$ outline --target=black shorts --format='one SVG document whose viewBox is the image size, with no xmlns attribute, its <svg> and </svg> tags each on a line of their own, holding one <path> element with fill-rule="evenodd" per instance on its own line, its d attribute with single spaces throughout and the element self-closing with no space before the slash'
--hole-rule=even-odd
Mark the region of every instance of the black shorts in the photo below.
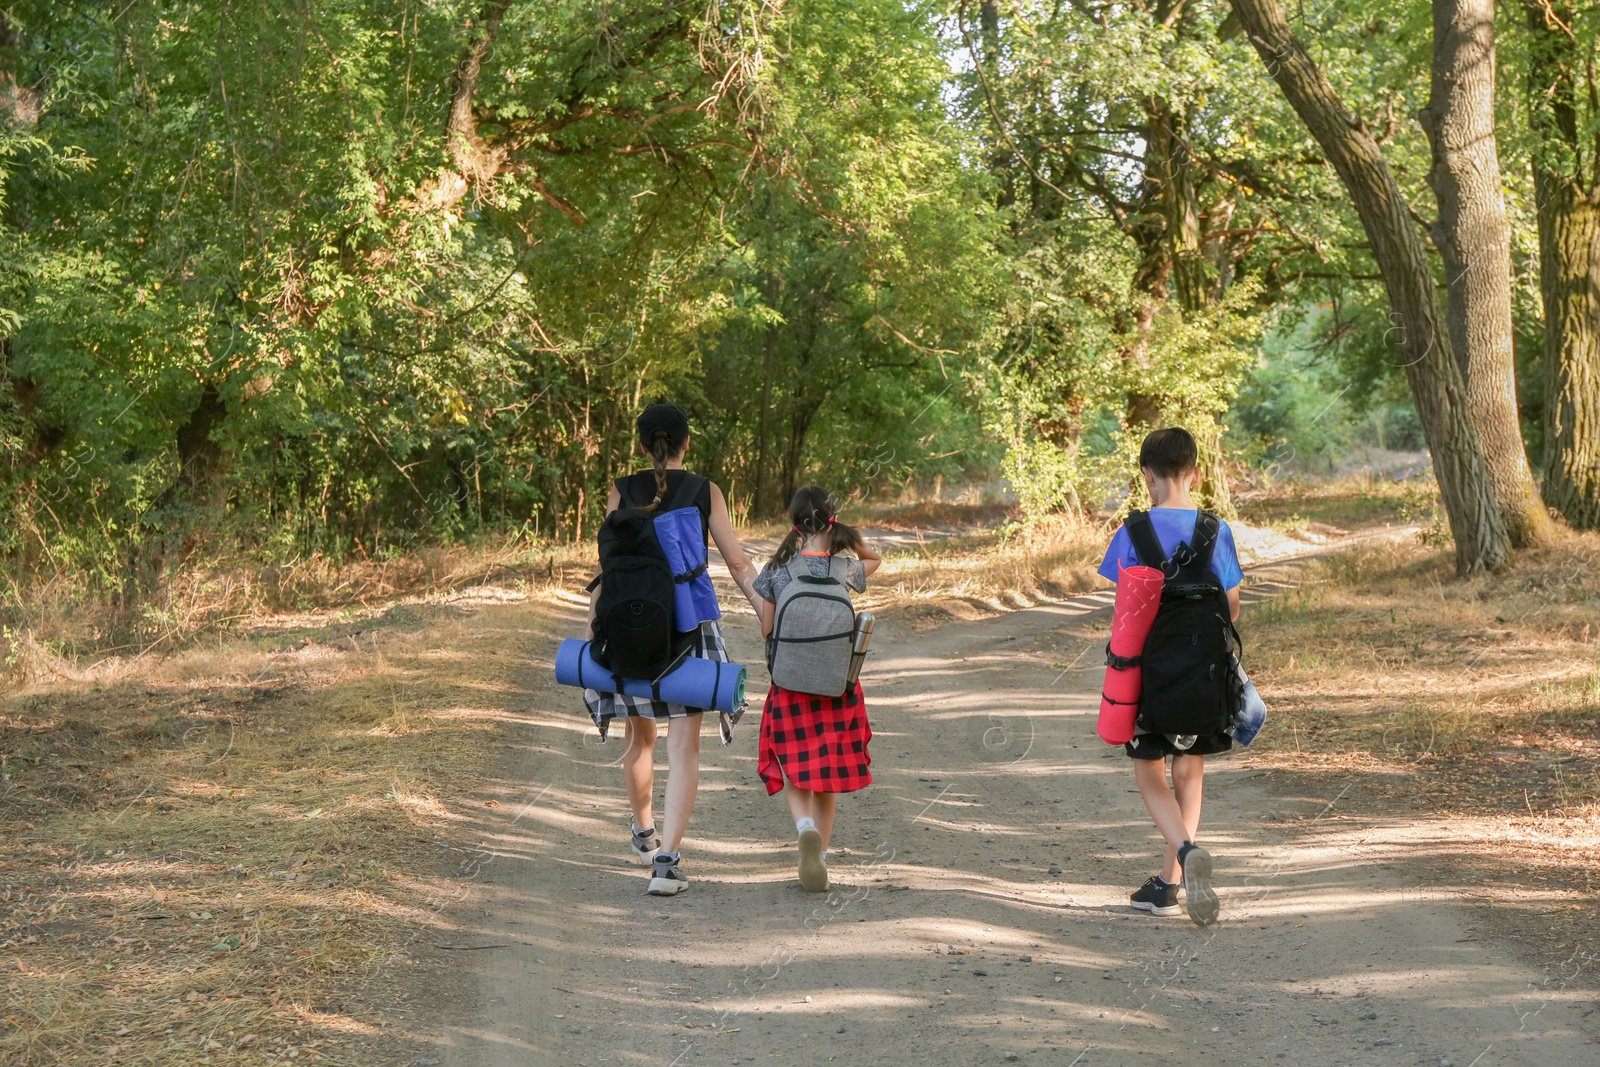
<svg viewBox="0 0 1600 1067">
<path fill-rule="evenodd" d="M 1128 756 L 1136 760 L 1156 760 L 1171 756 L 1193 755 L 1202 756 L 1215 755 L 1231 751 L 1233 738 L 1225 732 L 1199 735 L 1194 744 L 1186 750 L 1177 749 L 1164 734 L 1142 734 L 1125 744 L 1125 750 Z"/>
</svg>

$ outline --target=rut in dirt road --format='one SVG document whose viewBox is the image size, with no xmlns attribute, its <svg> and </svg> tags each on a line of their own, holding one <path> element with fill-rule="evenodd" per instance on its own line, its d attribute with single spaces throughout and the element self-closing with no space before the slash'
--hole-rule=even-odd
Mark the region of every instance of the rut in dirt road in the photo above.
<svg viewBox="0 0 1600 1067">
<path fill-rule="evenodd" d="M 546 649 L 531 650 L 526 728 L 496 780 L 497 820 L 480 825 L 482 847 L 495 852 L 460 914 L 466 935 L 500 947 L 456 961 L 475 970 L 479 1010 L 417 1052 L 443 1065 L 580 1064 L 1073 1064 L 1262 1063 L 1582 1066 L 1600 1060 L 1594 1006 L 1490 940 L 1479 940 L 1445 887 L 1417 887 L 1405 858 L 1453 848 L 1442 824 L 1341 819 L 1350 785 L 1288 796 L 1242 752 L 1210 762 L 1201 838 L 1215 854 L 1223 921 L 1211 930 L 1130 910 L 1126 895 L 1154 870 L 1162 847 L 1133 788 L 1127 758 L 1094 737 L 1108 593 L 913 635 L 883 624 L 864 683 L 874 725 L 875 786 L 841 799 L 830 895 L 804 894 L 795 882 L 792 824 L 780 798 L 767 798 L 755 774 L 755 711 L 724 749 L 706 729 L 699 800 L 683 855 L 691 890 L 667 901 L 644 895 L 646 872 L 629 860 L 618 742 L 600 746 L 575 694 L 550 683 Z M 727 620 L 734 658 L 758 663 L 759 635 L 746 617 Z"/>
</svg>

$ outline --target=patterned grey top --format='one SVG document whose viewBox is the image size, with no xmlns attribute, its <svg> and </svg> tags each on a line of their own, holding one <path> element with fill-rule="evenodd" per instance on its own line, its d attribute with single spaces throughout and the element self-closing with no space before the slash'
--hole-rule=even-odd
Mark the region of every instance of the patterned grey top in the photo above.
<svg viewBox="0 0 1600 1067">
<path fill-rule="evenodd" d="M 783 589 L 793 580 L 786 565 L 769 562 L 763 569 L 754 583 L 755 592 L 768 602 L 775 603 Z M 836 558 L 844 565 L 846 586 L 857 593 L 866 590 L 866 572 L 862 562 L 852 557 L 840 555 Z M 809 570 L 815 577 L 825 577 L 829 574 L 828 555 L 802 554 L 800 558 L 804 559 Z"/>
</svg>

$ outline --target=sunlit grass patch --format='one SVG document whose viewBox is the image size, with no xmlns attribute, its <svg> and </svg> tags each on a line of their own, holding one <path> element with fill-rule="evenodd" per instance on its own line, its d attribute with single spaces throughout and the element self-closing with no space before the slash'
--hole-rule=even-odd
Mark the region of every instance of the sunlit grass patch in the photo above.
<svg viewBox="0 0 1600 1067">
<path fill-rule="evenodd" d="M 871 581 L 863 605 L 877 609 L 890 606 L 927 605 L 997 611 L 1013 610 L 1059 599 L 1105 585 L 1095 573 L 1109 534 L 1096 526 L 1061 517 L 1021 526 L 1007 534 L 987 533 L 932 541 L 890 549 L 883 565 Z"/>
<path fill-rule="evenodd" d="M 0 1029 L 0 1063 L 24 1065 L 91 1062 L 240 1064 L 303 1058 L 351 1062 L 348 1043 L 374 1041 L 375 998 L 401 985 L 409 946 L 441 923 L 447 901 L 433 872 L 440 836 L 463 824 L 460 796 L 483 772 L 483 745 L 513 708 L 486 703 L 490 693 L 516 694 L 518 662 L 495 625 L 435 613 L 426 628 L 368 634 L 354 644 L 322 631 L 323 640 L 257 645 L 250 640 L 199 645 L 170 660 L 148 663 L 137 682 L 91 666 L 81 679 L 15 691 L 0 710 L 0 803 L 13 833 L 0 849 L 0 932 L 8 993 Z M 440 646 L 472 653 L 465 659 L 435 654 Z"/>
<path fill-rule="evenodd" d="M 1596 722 L 1600 715 L 1600 581 L 1591 564 L 1600 557 L 1600 536 L 1567 535 L 1550 548 L 1526 552 L 1509 572 L 1457 581 L 1449 553 L 1408 540 L 1362 545 L 1306 567 L 1297 590 L 1251 606 L 1244 620 L 1248 664 L 1275 715 L 1267 742 L 1280 752 L 1288 741 L 1304 753 L 1359 752 L 1378 759 L 1423 764 L 1469 760 L 1494 761 L 1528 748 L 1569 753 L 1582 762 L 1600 755 Z M 1538 796 L 1557 804 L 1549 782 L 1534 775 L 1514 806 L 1525 809 Z M 1595 796 L 1566 788 L 1558 803 L 1589 806 Z"/>
</svg>

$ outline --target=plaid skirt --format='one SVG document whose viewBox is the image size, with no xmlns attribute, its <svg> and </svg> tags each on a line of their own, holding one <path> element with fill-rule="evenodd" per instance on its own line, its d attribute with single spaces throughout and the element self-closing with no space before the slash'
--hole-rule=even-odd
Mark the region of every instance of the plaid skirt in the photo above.
<svg viewBox="0 0 1600 1067">
<path fill-rule="evenodd" d="M 872 734 L 859 681 L 841 697 L 831 698 L 795 692 L 776 685 L 770 687 L 763 711 L 759 737 L 757 770 L 770 796 L 782 790 L 785 777 L 796 787 L 820 792 L 845 793 L 861 789 L 872 783 L 868 746 Z"/>
<path fill-rule="evenodd" d="M 584 703 L 597 727 L 602 743 L 607 739 L 611 721 L 619 715 L 662 720 L 704 713 L 705 709 L 625 694 L 609 694 L 586 688 L 583 692 Z M 716 662 L 731 662 L 719 624 L 715 621 L 702 622 L 695 636 L 691 655 Z M 719 733 L 724 746 L 731 742 L 733 728 L 746 710 L 743 702 L 732 711 L 719 713 Z"/>
</svg>

